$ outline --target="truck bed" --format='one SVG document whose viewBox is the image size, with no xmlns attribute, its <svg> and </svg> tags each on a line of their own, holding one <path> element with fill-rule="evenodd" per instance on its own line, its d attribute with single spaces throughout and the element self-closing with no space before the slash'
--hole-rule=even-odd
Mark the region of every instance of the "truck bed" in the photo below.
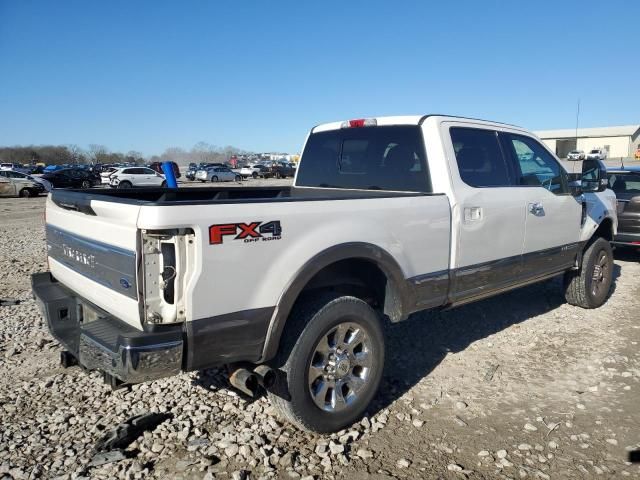
<svg viewBox="0 0 640 480">
<path fill-rule="evenodd" d="M 433 195 L 424 193 L 374 190 L 353 190 L 322 188 L 269 187 L 196 187 L 175 189 L 161 188 L 99 189 L 84 190 L 80 189 L 54 189 L 51 194 L 53 200 L 58 206 L 80 210 L 89 206 L 92 200 L 139 205 L 198 205 L 207 204 L 283 202 L 317 200 L 403 197 Z"/>
</svg>

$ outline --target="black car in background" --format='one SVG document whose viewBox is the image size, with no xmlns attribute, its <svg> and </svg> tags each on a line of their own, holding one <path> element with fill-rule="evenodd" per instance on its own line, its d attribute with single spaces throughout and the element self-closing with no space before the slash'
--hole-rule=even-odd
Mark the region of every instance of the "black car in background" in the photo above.
<svg viewBox="0 0 640 480">
<path fill-rule="evenodd" d="M 50 182 L 54 188 L 90 188 L 96 185 L 100 185 L 101 181 L 100 176 L 86 169 L 70 168 L 66 168 L 43 174 L 42 178 Z"/>
<path fill-rule="evenodd" d="M 164 162 L 154 162 L 149 165 L 149 168 L 153 169 L 155 171 L 160 174 L 164 174 L 164 173 L 162 169 L 162 163 Z M 170 162 L 176 179 L 181 177 L 181 175 L 179 167 L 176 162 Z"/>
<path fill-rule="evenodd" d="M 276 178 L 280 178 L 293 177 L 295 174 L 295 169 L 291 167 L 290 163 L 281 161 L 277 161 L 268 166 L 272 176 Z"/>
<path fill-rule="evenodd" d="M 607 171 L 609 186 L 616 195 L 617 201 L 618 231 L 613 243 L 619 246 L 635 246 L 640 247 L 640 167 L 625 167 L 621 168 L 608 168 Z"/>
</svg>

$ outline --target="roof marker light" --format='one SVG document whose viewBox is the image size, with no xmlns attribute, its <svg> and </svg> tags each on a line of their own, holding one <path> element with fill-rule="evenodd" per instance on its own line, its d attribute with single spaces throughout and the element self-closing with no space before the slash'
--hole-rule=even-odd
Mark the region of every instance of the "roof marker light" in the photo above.
<svg viewBox="0 0 640 480">
<path fill-rule="evenodd" d="M 370 118 L 368 119 L 355 119 L 342 122 L 341 128 L 355 128 L 364 127 L 377 126 L 377 120 L 374 118 Z"/>
</svg>

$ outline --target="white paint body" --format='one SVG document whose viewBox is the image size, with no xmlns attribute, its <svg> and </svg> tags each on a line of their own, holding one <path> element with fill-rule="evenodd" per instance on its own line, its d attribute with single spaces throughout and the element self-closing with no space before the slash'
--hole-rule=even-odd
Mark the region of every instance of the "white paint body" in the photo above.
<svg viewBox="0 0 640 480">
<path fill-rule="evenodd" d="M 49 199 L 47 203 L 47 223 L 82 236 L 136 252 L 139 230 L 192 229 L 195 236 L 193 269 L 185 276 L 184 293 L 185 319 L 189 321 L 245 310 L 277 306 L 288 286 L 307 262 L 321 252 L 336 245 L 355 242 L 373 244 L 391 255 L 400 267 L 405 279 L 505 258 L 586 240 L 606 216 L 616 221 L 614 195 L 611 191 L 587 195 L 588 219 L 580 228 L 581 203 L 572 196 L 557 196 L 543 188 L 506 187 L 502 188 L 473 188 L 461 181 L 448 129 L 454 125 L 506 131 L 537 138 L 525 130 L 497 123 L 440 116 L 427 117 L 378 117 L 377 125 L 421 125 L 433 191 L 441 195 L 379 198 L 331 199 L 327 200 L 183 205 L 139 205 L 93 200 L 90 205 L 97 214 L 93 216 L 60 208 Z M 54 276 L 82 296 L 130 324 L 142 328 L 137 302 L 107 289 L 54 262 L 50 267 Z M 251 242 L 229 240 L 215 246 L 209 243 L 209 227 L 215 224 L 279 220 L 283 230 L 280 239 Z M 532 218 L 527 209 L 531 202 L 543 202 L 547 215 Z M 480 208 L 482 218 L 465 222 L 465 209 Z M 342 121 L 315 127 L 314 132 L 340 128 Z"/>
</svg>

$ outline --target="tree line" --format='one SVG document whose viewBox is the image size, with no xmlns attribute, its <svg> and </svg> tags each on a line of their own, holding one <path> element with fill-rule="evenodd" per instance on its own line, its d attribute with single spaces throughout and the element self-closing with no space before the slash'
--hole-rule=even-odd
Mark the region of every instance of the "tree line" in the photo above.
<svg viewBox="0 0 640 480">
<path fill-rule="evenodd" d="M 163 161 L 173 161 L 181 165 L 192 163 L 211 163 L 228 161 L 234 155 L 248 155 L 252 153 L 232 146 L 220 147 L 203 142 L 199 142 L 189 150 L 178 147 L 169 147 L 162 154 L 146 157 L 140 152 L 132 150 L 125 153 L 121 152 L 112 152 L 105 145 L 90 144 L 86 150 L 76 145 L 44 145 L 14 146 L 0 147 L 0 162 L 6 163 L 29 164 L 43 163 L 47 165 L 76 164 L 88 164 L 131 163 L 142 164 L 146 162 Z"/>
</svg>

